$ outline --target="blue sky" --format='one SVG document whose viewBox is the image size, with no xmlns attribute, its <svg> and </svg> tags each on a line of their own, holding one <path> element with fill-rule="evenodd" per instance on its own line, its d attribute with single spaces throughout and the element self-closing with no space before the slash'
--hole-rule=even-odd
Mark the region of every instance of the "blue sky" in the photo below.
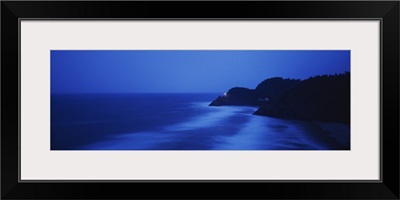
<svg viewBox="0 0 400 200">
<path fill-rule="evenodd" d="M 265 79 L 273 77 L 304 79 L 317 75 L 341 73 L 350 70 L 350 50 L 337 50 L 333 51 L 327 50 L 233 50 L 51 50 L 51 93 L 141 93 L 172 92 L 176 93 L 185 92 L 224 92 L 235 86 L 254 88 Z"/>
</svg>

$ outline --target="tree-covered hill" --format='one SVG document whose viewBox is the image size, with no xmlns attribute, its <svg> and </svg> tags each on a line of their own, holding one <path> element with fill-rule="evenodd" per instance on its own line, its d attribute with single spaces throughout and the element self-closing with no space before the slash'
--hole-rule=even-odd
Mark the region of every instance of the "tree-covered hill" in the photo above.
<svg viewBox="0 0 400 200">
<path fill-rule="evenodd" d="M 210 104 L 210 106 L 237 105 L 242 105 L 261 106 L 254 114 L 259 115 L 274 117 L 291 119 L 310 120 L 330 122 L 350 123 L 350 72 L 346 72 L 342 74 L 315 76 L 302 81 L 294 79 L 284 79 L 279 77 L 271 78 L 264 80 L 254 89 L 236 87 L 231 89 L 224 95 L 219 97 Z"/>
</svg>

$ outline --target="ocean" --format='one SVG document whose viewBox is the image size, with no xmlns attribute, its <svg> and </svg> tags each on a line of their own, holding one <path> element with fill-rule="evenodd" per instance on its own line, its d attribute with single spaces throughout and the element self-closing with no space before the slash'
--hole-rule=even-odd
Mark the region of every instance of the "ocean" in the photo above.
<svg viewBox="0 0 400 200">
<path fill-rule="evenodd" d="M 258 107 L 244 106 L 207 106 L 221 94 L 210 93 L 206 94 L 188 93 L 182 94 L 166 93 L 158 94 L 51 94 L 51 150 L 350 150 L 350 126 L 343 124 L 323 123 L 289 120 L 253 115 Z"/>
</svg>

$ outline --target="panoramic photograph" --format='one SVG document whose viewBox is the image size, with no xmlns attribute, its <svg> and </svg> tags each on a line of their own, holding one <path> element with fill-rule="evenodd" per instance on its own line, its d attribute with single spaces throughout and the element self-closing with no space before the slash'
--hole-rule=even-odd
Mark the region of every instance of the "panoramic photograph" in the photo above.
<svg viewBox="0 0 400 200">
<path fill-rule="evenodd" d="M 50 75 L 51 105 L 50 150 L 222 150 L 350 150 L 350 50 L 51 50 Z"/>
</svg>

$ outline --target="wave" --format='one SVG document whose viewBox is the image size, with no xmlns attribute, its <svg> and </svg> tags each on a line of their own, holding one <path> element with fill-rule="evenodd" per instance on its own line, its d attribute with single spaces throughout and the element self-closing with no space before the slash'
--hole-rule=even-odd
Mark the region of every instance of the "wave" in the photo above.
<svg viewBox="0 0 400 200">
<path fill-rule="evenodd" d="M 194 117 L 186 118 L 184 121 L 170 125 L 154 126 L 151 130 L 125 133 L 115 134 L 110 136 L 105 140 L 80 147 L 83 150 L 318 150 L 341 149 L 349 149 L 349 135 L 350 133 L 346 127 L 341 126 L 324 124 L 324 130 L 316 123 L 277 119 L 263 116 L 251 115 L 257 109 L 253 107 L 227 106 L 221 107 L 212 107 L 208 106 L 208 102 L 195 102 L 190 104 L 184 112 L 193 112 Z M 336 130 L 341 130 L 341 136 L 336 138 L 331 135 L 335 133 L 328 133 L 327 129 Z M 200 109 L 203 112 L 195 112 Z"/>
</svg>

